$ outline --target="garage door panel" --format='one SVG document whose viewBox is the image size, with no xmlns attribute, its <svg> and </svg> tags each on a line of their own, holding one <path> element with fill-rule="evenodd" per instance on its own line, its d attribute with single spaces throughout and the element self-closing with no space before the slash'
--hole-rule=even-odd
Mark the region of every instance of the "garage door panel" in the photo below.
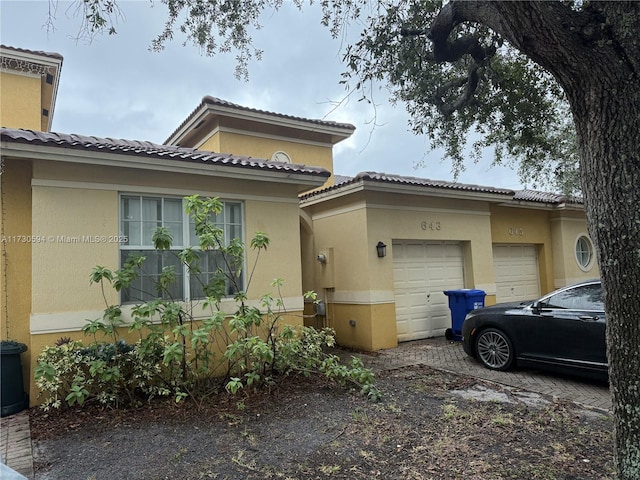
<svg viewBox="0 0 640 480">
<path fill-rule="evenodd" d="M 404 241 L 393 243 L 394 280 L 398 341 L 405 341 L 442 335 L 451 324 L 448 299 L 442 290 L 464 288 L 462 250 L 459 243 L 450 242 Z"/>
<path fill-rule="evenodd" d="M 496 282 L 496 302 L 522 301 L 536 298 L 540 295 L 537 254 L 536 245 L 499 244 L 493 245 L 494 267 Z"/>
<path fill-rule="evenodd" d="M 421 285 L 423 281 L 425 273 L 425 269 L 420 266 L 418 267 L 407 267 L 407 284 L 408 282 L 407 288 L 410 288 L 415 285 Z"/>
</svg>

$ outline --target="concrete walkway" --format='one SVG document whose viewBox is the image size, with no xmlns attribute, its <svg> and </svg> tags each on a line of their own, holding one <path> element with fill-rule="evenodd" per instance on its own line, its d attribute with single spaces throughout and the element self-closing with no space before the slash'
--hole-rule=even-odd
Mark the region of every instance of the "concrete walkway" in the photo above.
<svg viewBox="0 0 640 480">
<path fill-rule="evenodd" d="M 366 366 L 377 372 L 421 364 L 440 369 L 475 377 L 516 388 L 574 402 L 592 408 L 607 412 L 612 408 L 608 387 L 604 384 L 546 374 L 529 370 L 518 370 L 507 372 L 498 372 L 487 370 L 465 354 L 460 342 L 449 342 L 444 337 L 404 343 L 394 349 L 384 350 L 372 355 L 359 354 Z M 0 419 L 0 452 L 4 463 L 12 469 L 30 480 L 34 478 L 32 451 L 28 411 L 24 411 L 17 414 Z M 3 473 L 2 480 L 22 477 L 11 477 Z M 350 352 L 341 351 L 341 356 L 350 357 Z"/>
</svg>

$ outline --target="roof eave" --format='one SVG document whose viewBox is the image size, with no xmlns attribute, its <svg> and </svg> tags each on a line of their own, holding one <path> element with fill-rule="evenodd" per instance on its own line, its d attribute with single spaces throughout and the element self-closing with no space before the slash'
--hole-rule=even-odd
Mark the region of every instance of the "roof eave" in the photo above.
<svg viewBox="0 0 640 480">
<path fill-rule="evenodd" d="M 515 208 L 524 208 L 551 211 L 563 210 L 580 211 L 584 211 L 584 205 L 580 204 L 562 203 L 557 203 L 536 201 L 518 200 L 515 199 L 499 204 L 500 207 Z"/>
<path fill-rule="evenodd" d="M 449 188 L 420 185 L 413 185 L 394 183 L 366 180 L 357 180 L 337 186 L 326 191 L 317 193 L 310 197 L 301 201 L 301 206 L 309 206 L 321 203 L 330 199 L 334 199 L 349 195 L 359 191 L 369 191 L 398 194 L 405 194 L 465 200 L 487 201 L 493 203 L 504 202 L 507 194 L 501 193 L 482 192 L 466 190 L 457 190 L 454 188 Z"/>
<path fill-rule="evenodd" d="M 208 106 L 205 104 L 201 104 L 196 109 L 188 118 L 184 124 L 180 126 L 177 130 L 173 132 L 169 138 L 163 142 L 163 145 L 169 145 L 178 146 L 180 143 L 196 126 L 205 121 L 206 116 L 209 112 Z"/>
<path fill-rule="evenodd" d="M 265 112 L 240 109 L 230 106 L 223 106 L 202 102 L 187 119 L 163 144 L 168 145 L 177 145 L 200 123 L 206 120 L 206 116 L 220 116 L 249 121 L 255 121 L 281 127 L 290 128 L 329 135 L 334 145 L 350 137 L 356 129 L 352 126 L 347 126 L 323 124 L 302 119 L 291 118 Z"/>
<path fill-rule="evenodd" d="M 57 146 L 48 146 L 2 141 L 0 145 L 3 157 L 19 158 L 114 167 L 211 176 L 298 185 L 298 193 L 302 193 L 311 189 L 319 187 L 324 184 L 331 173 L 320 169 L 316 172 L 288 172 L 268 170 L 242 165 L 220 165 L 211 162 L 207 163 L 195 161 L 168 159 L 155 156 L 142 156 L 138 154 L 99 152 L 91 150 L 89 155 L 82 150 Z"/>
</svg>

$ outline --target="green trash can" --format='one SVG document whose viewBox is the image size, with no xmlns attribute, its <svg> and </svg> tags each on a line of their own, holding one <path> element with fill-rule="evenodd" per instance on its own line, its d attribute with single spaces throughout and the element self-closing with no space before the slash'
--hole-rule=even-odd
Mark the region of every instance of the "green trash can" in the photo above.
<svg viewBox="0 0 640 480">
<path fill-rule="evenodd" d="M 3 417 L 15 414 L 29 407 L 29 401 L 28 394 L 24 392 L 23 377 L 22 371 L 21 354 L 27 350 L 27 345 L 13 341 L 0 341 L 0 348 L 0 416 Z"/>
</svg>

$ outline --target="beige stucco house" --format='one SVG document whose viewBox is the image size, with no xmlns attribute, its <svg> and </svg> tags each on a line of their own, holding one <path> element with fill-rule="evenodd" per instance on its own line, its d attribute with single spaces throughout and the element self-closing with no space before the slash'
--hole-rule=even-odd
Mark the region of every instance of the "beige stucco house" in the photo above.
<svg viewBox="0 0 640 480">
<path fill-rule="evenodd" d="M 31 372 L 40 349 L 63 336 L 81 339 L 84 320 L 100 317 L 105 303 L 98 288 L 89 284 L 89 271 L 98 264 L 117 269 L 129 251 L 151 248 L 145 225 L 172 224 L 187 245 L 189 225 L 181 207 L 182 196 L 196 194 L 219 197 L 225 202 L 224 227 L 230 237 L 250 238 L 256 230 L 268 233 L 272 243 L 254 275 L 248 298 L 256 302 L 274 277 L 286 279 L 283 294 L 289 315 L 285 321 L 301 324 L 300 312 L 314 308 L 303 301 L 303 291 L 316 290 L 322 303 L 310 325 L 334 327 L 340 344 L 366 350 L 389 348 L 402 341 L 442 335 L 451 322 L 445 290 L 465 288 L 483 289 L 488 303 L 531 298 L 580 279 L 598 276 L 581 201 L 556 195 L 366 172 L 351 178 L 334 175 L 333 146 L 353 134 L 354 126 L 259 110 L 206 96 L 162 145 L 142 141 L 110 139 L 50 132 L 62 62 L 61 55 L 2 46 L 0 50 L 1 166 L 0 182 L 2 253 L 0 264 L 1 338 L 22 341 L 30 348 L 23 358 L 25 377 L 30 379 L 31 399 L 37 398 Z M 179 294 L 186 300 L 195 296 L 186 280 Z M 129 302 L 112 292 L 107 300 L 127 306 Z M 247 264 L 251 264 L 253 252 L 247 251 Z"/>
<path fill-rule="evenodd" d="M 581 279 L 598 276 L 581 202 L 558 195 L 529 191 L 519 191 L 368 172 L 364 172 L 353 178 L 338 178 L 335 185 L 301 196 L 301 207 L 311 220 L 312 241 L 302 245 L 304 272 L 315 272 L 304 276 L 305 288 L 315 288 L 326 302 L 326 324 L 335 329 L 341 344 L 359 349 L 372 350 L 394 347 L 398 342 L 443 335 L 451 323 L 448 299 L 442 291 L 460 289 L 480 289 L 486 292 L 486 304 L 530 299 Z M 385 244 L 386 256 L 380 257 L 376 246 Z M 314 254 L 324 255 L 326 262 L 316 262 Z"/>
</svg>

